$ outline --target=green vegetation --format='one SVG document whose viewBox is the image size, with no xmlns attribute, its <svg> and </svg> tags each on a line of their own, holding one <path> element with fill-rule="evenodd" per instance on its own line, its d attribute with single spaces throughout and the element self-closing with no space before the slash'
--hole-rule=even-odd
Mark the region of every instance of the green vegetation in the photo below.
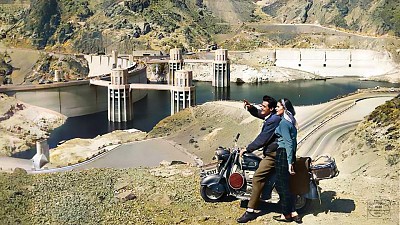
<svg viewBox="0 0 400 225">
<path fill-rule="evenodd" d="M 193 109 L 188 108 L 177 113 L 173 116 L 167 117 L 160 121 L 149 133 L 149 137 L 154 137 L 167 136 L 188 126 L 194 121 Z"/>
<path fill-rule="evenodd" d="M 94 14 L 92 10 L 89 8 L 89 4 L 88 0 L 78 0 L 73 1 L 60 1 L 63 20 L 64 21 L 72 20 L 77 19 L 80 21 L 84 21 L 90 17 Z"/>
<path fill-rule="evenodd" d="M 199 187 L 198 169 L 184 165 L 164 167 L 154 169 L 126 169 L 122 170 L 112 169 L 99 169 L 51 174 L 33 175 L 28 175 L 20 171 L 12 174 L 0 173 L 0 218 L 0 224 L 147 224 L 216 224 L 227 219 L 230 214 L 238 215 L 240 209 L 237 202 L 210 204 L 205 203 L 201 198 L 198 191 Z M 126 201 L 117 197 L 122 193 L 131 193 L 131 200 Z"/>
<path fill-rule="evenodd" d="M 376 108 L 368 117 L 368 121 L 373 121 L 373 122 L 381 125 L 382 126 L 387 126 L 391 125 L 396 129 L 390 129 L 391 131 L 395 131 L 399 129 L 400 129 L 400 97 L 397 97 L 392 100 L 388 101 L 384 104 Z"/>
<path fill-rule="evenodd" d="M 395 36 L 400 36 L 400 2 L 393 0 L 384 0 L 380 6 L 379 6 L 375 12 L 375 15 L 379 17 L 383 20 L 383 29 L 386 31 L 390 31 L 391 29 Z"/>
<path fill-rule="evenodd" d="M 13 67 L 9 63 L 11 59 L 8 53 L 6 52 L 2 52 L 4 53 L 0 53 L 0 76 L 3 76 L 11 74 Z"/>
<path fill-rule="evenodd" d="M 334 26 L 344 28 L 348 29 L 349 28 L 346 22 L 346 21 L 343 16 L 339 15 L 336 15 L 331 22 L 331 24 L 336 25 Z"/>
<path fill-rule="evenodd" d="M 365 140 L 368 147 L 379 149 L 383 149 L 387 154 L 386 158 L 388 165 L 392 166 L 397 164 L 400 160 L 400 142 L 398 141 L 400 137 L 400 96 L 397 97 L 376 108 L 367 118 L 367 123 L 370 128 L 375 131 L 365 136 Z M 376 132 L 376 130 L 381 130 L 381 132 Z"/>
<path fill-rule="evenodd" d="M 29 15 L 25 18 L 26 28 L 27 31 L 32 34 L 32 44 L 37 47 L 41 48 L 45 47 L 48 43 L 49 39 L 54 33 L 56 31 L 61 19 L 61 14 L 59 9 L 59 5 L 57 0 L 42 1 L 40 0 L 33 0 L 31 2 Z M 53 44 L 52 42 L 48 44 Z"/>
</svg>

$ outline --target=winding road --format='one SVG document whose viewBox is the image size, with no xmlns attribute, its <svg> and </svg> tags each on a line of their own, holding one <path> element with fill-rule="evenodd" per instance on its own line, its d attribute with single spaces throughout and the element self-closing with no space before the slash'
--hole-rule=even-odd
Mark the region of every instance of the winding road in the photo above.
<svg viewBox="0 0 400 225">
<path fill-rule="evenodd" d="M 315 157 L 321 154 L 332 154 L 336 149 L 338 139 L 343 135 L 356 128 L 360 121 L 378 106 L 398 95 L 398 93 L 390 92 L 385 93 L 373 92 L 366 93 L 361 93 L 353 95 L 337 100 L 319 105 L 315 111 L 310 108 L 300 109 L 298 114 L 309 115 L 307 118 L 298 119 L 300 127 L 298 140 L 300 141 L 298 149 L 298 155 Z M 307 110 L 312 112 L 307 112 Z"/>
<path fill-rule="evenodd" d="M 116 168 L 121 169 L 126 168 L 149 167 L 154 167 L 159 166 L 162 161 L 166 161 L 171 162 L 176 161 L 177 163 L 184 162 L 194 164 L 198 163 L 197 158 L 190 154 L 173 142 L 160 138 L 155 138 L 146 140 L 129 143 L 116 146 L 105 152 L 87 161 L 69 166 L 58 168 L 53 168 L 41 170 L 33 170 L 27 172 L 36 174 L 41 173 L 62 172 L 74 170 L 81 170 L 95 168 Z"/>
<path fill-rule="evenodd" d="M 329 154 L 333 151 L 335 146 L 337 146 L 337 142 L 340 137 L 345 134 L 352 130 L 354 130 L 360 121 L 361 120 L 356 120 L 358 121 L 348 122 L 344 123 L 335 125 L 329 128 L 324 130 L 322 136 L 319 136 L 312 144 L 312 146 L 316 146 L 315 148 L 311 148 L 304 154 L 310 156 L 312 157 L 310 158 L 314 158 L 319 155 L 324 154 Z"/>
</svg>

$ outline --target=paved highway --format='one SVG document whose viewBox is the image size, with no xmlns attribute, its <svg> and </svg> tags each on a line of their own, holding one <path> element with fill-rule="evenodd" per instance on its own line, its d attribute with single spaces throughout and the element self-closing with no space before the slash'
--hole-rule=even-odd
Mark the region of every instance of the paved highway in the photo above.
<svg viewBox="0 0 400 225">
<path fill-rule="evenodd" d="M 12 161 L 9 163 L 15 165 L 12 167 L 20 167 L 17 165 L 26 165 L 23 167 L 29 173 L 37 174 L 42 173 L 62 172 L 74 170 L 81 170 L 93 168 L 120 168 L 154 167 L 159 166 L 161 161 L 166 161 L 170 162 L 175 161 L 179 161 L 193 164 L 194 165 L 201 165 L 202 162 L 196 157 L 186 152 L 187 151 L 175 143 L 159 138 L 158 138 L 124 144 L 115 147 L 110 150 L 87 161 L 69 166 L 58 168 L 54 168 L 39 170 L 32 170 L 28 167 L 32 164 L 30 160 L 23 160 L 23 162 Z M 0 158 L 0 163 L 6 162 L 8 157 Z M 12 168 L 5 168 L 8 170 Z"/>
<path fill-rule="evenodd" d="M 163 160 L 171 162 L 172 161 L 181 161 L 196 164 L 193 156 L 187 154 L 184 150 L 172 143 L 163 139 L 157 138 L 148 140 L 125 144 L 119 146 L 101 156 L 80 165 L 76 165 L 73 169 L 78 170 L 93 168 L 121 168 L 144 167 L 152 167 L 159 166 Z"/>
<path fill-rule="evenodd" d="M 391 99 L 397 95 L 397 93 L 391 93 L 383 94 L 384 93 L 378 95 L 370 94 L 364 94 L 351 96 L 342 100 L 342 102 L 347 102 L 347 104 L 343 104 L 338 108 L 335 100 L 327 106 L 322 107 L 318 110 L 321 114 L 328 115 L 321 118 L 315 114 L 313 114 L 315 119 L 310 122 L 306 123 L 305 131 L 302 131 L 303 127 L 299 126 L 303 137 L 312 132 L 312 134 L 299 145 L 298 151 L 298 155 L 315 157 L 320 154 L 333 153 L 337 146 L 337 139 L 344 134 L 356 127 L 361 120 L 370 113 L 378 106 Z M 352 103 L 353 107 L 349 107 Z M 352 102 L 346 100 L 352 100 Z M 333 107 L 329 107 L 330 104 Z M 331 113 L 327 113 L 328 110 Z"/>
<path fill-rule="evenodd" d="M 324 154 L 329 154 L 331 155 L 338 145 L 337 144 L 338 139 L 343 135 L 356 128 L 360 120 L 355 120 L 357 121 L 341 123 L 330 127 L 327 129 L 321 130 L 320 134 L 323 136 L 315 136 L 317 137 L 311 140 L 310 138 L 310 145 L 314 147 L 306 149 L 305 148 L 303 155 L 308 156 L 312 156 L 310 157 L 314 158 L 319 155 Z"/>
</svg>

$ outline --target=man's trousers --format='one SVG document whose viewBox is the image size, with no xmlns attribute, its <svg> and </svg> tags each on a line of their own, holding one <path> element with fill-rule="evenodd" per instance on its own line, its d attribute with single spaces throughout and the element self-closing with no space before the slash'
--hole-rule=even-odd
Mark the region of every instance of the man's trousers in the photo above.
<svg viewBox="0 0 400 225">
<path fill-rule="evenodd" d="M 258 205 L 260 197 L 266 182 L 267 182 L 271 174 L 274 172 L 275 168 L 275 162 L 276 152 L 269 152 L 260 162 L 260 164 L 253 177 L 252 184 L 252 191 L 249 203 L 248 204 L 248 208 L 256 209 Z"/>
</svg>

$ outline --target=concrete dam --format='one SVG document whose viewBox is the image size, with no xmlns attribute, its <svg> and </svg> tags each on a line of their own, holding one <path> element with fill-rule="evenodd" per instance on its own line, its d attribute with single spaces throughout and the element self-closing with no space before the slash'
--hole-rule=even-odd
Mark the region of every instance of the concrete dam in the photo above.
<svg viewBox="0 0 400 225">
<path fill-rule="evenodd" d="M 396 69 L 396 65 L 388 52 L 380 52 L 371 50 L 357 49 L 276 49 L 269 52 L 268 57 L 276 66 L 290 68 L 304 71 L 316 74 L 322 76 L 351 76 L 368 77 L 382 75 L 393 71 Z"/>
<path fill-rule="evenodd" d="M 133 119 L 132 103 L 142 99 L 147 94 L 146 90 L 168 90 L 171 95 L 171 115 L 185 108 L 194 106 L 196 101 L 195 88 L 192 82 L 192 71 L 184 70 L 183 68 L 184 62 L 181 49 L 171 49 L 170 54 L 168 80 L 168 85 L 157 85 L 147 84 L 147 66 L 139 64 L 133 60 L 133 54 L 123 57 L 119 57 L 117 52 L 113 51 L 111 56 L 99 55 L 78 55 L 88 61 L 90 71 L 88 76 L 91 80 L 78 80 L 62 82 L 62 71 L 55 70 L 53 82 L 42 83 L 30 85 L 8 85 L 0 86 L 0 92 L 4 92 L 17 99 L 24 102 L 55 111 L 70 117 L 85 115 L 108 110 L 108 115 L 109 121 L 116 122 L 128 121 Z M 213 66 L 214 81 L 212 86 L 221 87 L 229 87 L 229 66 L 228 51 L 225 49 L 218 49 L 215 53 L 215 58 L 212 62 Z M 109 77 L 111 81 L 107 80 Z"/>
<path fill-rule="evenodd" d="M 1 86 L 0 91 L 21 101 L 30 104 L 52 110 L 60 113 L 68 117 L 72 117 L 90 114 L 108 110 L 108 104 L 107 87 L 91 85 L 89 80 L 76 80 L 78 81 L 58 82 L 49 84 L 27 85 L 19 85 Z M 91 77 L 110 74 L 113 66 L 118 65 L 127 68 L 129 64 L 127 59 L 115 58 L 111 56 L 84 56 L 88 59 L 90 72 Z M 146 66 L 138 66 L 129 70 L 129 74 L 128 81 L 132 83 L 147 84 L 147 79 Z M 135 102 L 145 97 L 148 91 L 144 90 L 132 90 L 132 102 Z"/>
</svg>

